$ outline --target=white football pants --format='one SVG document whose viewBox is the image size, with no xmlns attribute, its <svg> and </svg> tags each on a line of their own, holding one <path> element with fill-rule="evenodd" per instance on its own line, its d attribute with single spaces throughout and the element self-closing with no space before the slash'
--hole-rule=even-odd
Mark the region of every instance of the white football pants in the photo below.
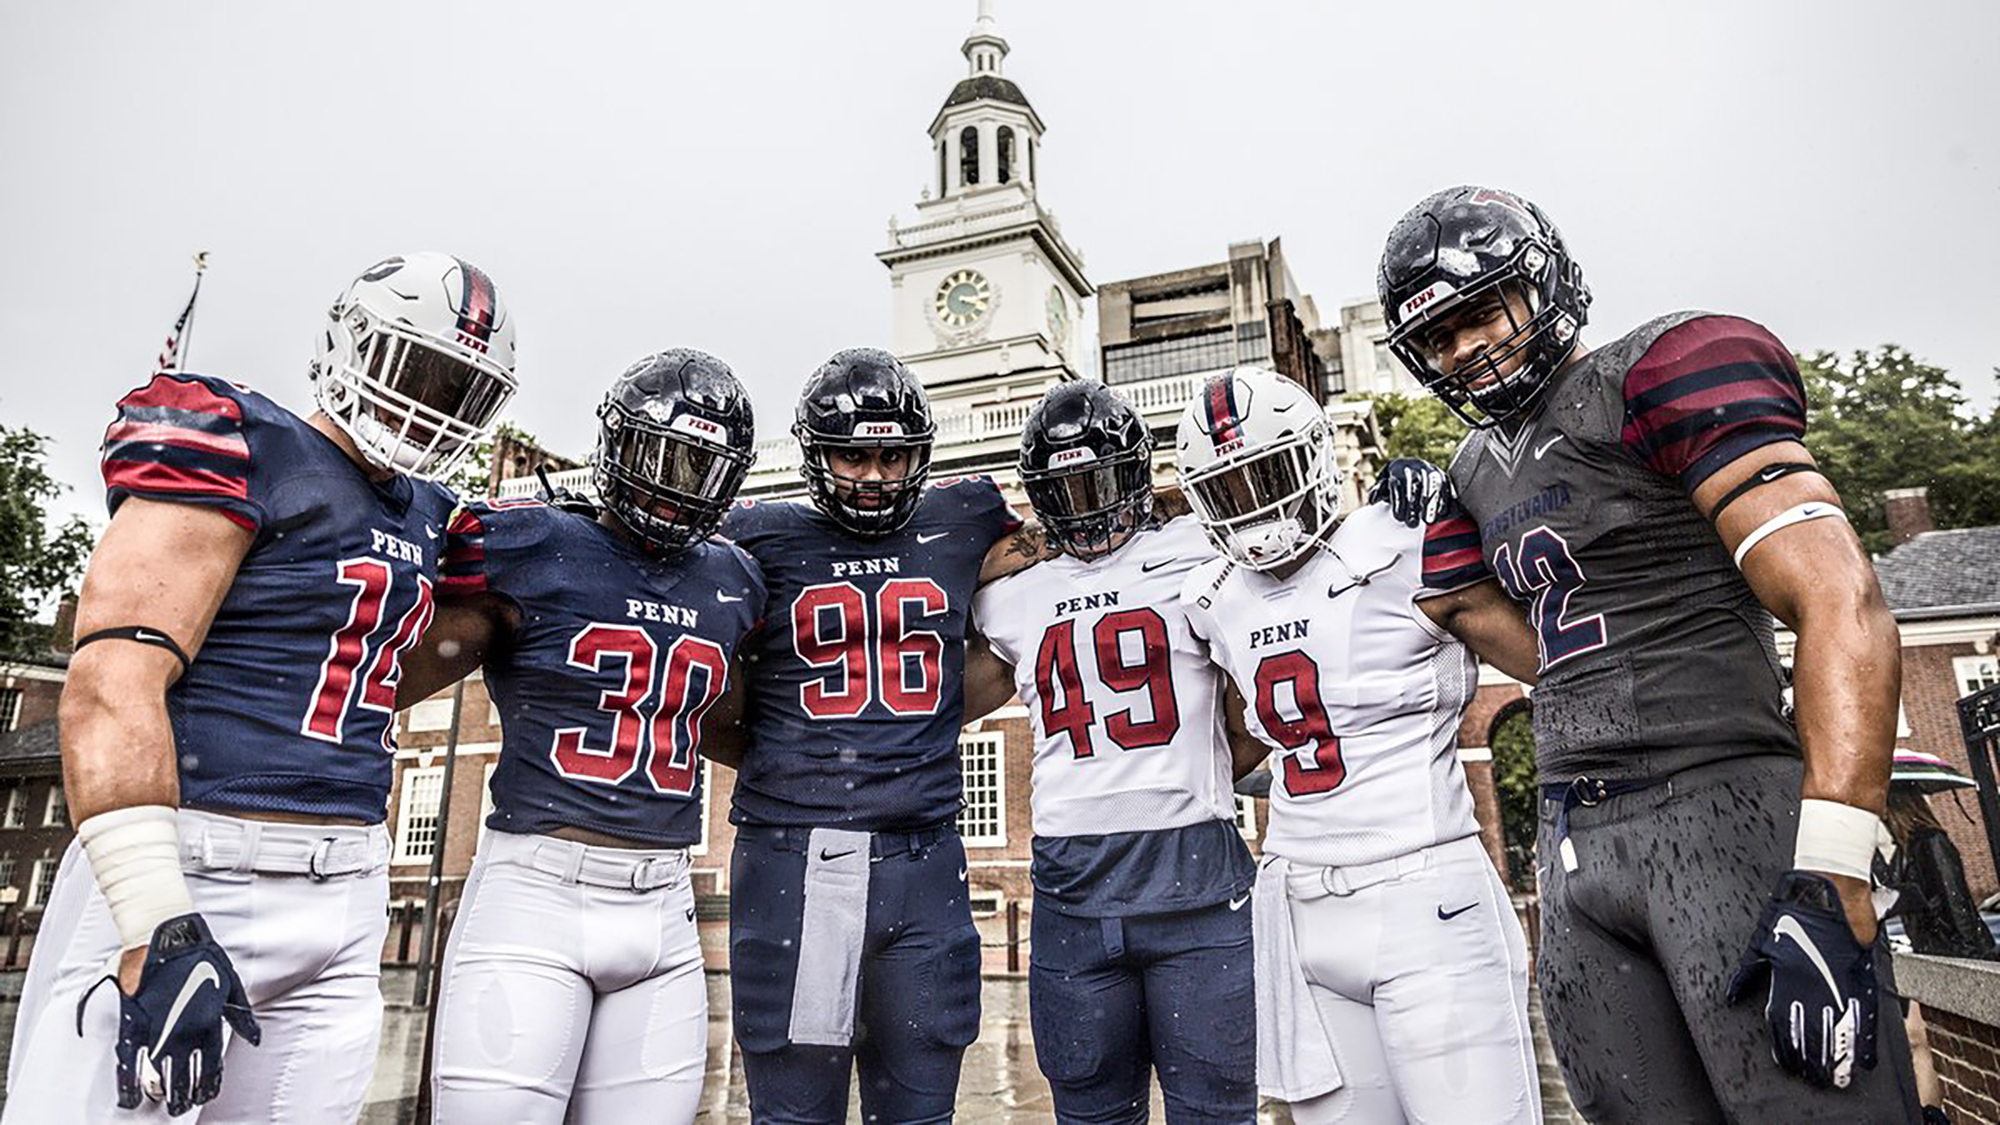
<svg viewBox="0 0 2000 1125">
<path fill-rule="evenodd" d="M 705 1071 L 707 1036 L 706 988 L 685 850 L 632 850 L 588 846 L 551 837 L 490 831 L 483 836 L 450 938 L 442 977 L 435 1042 L 434 1120 L 441 1123 L 600 1121 L 692 1122 L 699 1102 Z"/>
<path fill-rule="evenodd" d="M 1292 862 L 1286 888 L 1299 959 L 1317 1010 L 1331 1039 L 1344 1085 L 1331 1093 L 1292 1105 L 1293 1119 L 1303 1125 L 1329 1123 L 1540 1123 L 1540 1084 L 1528 1021 L 1526 942 L 1508 896 L 1477 835 L 1376 864 L 1331 869 Z"/>
<path fill-rule="evenodd" d="M 229 1035 L 220 1096 L 178 1118 L 168 1118 L 163 1103 L 144 1102 L 136 1111 L 117 1110 L 114 1047 L 120 1014 L 116 987 L 108 984 L 91 995 L 78 1037 L 78 999 L 112 969 L 120 940 L 81 846 L 73 841 L 61 863 L 26 975 L 10 1058 L 4 1123 L 36 1125 L 52 1122 L 353 1122 L 358 1118 L 375 1064 L 382 1014 L 378 967 L 386 934 L 388 838 L 385 828 L 281 824 L 182 809 L 178 814 L 185 876 L 194 903 L 241 978 L 263 1035 L 257 1047 Z"/>
</svg>

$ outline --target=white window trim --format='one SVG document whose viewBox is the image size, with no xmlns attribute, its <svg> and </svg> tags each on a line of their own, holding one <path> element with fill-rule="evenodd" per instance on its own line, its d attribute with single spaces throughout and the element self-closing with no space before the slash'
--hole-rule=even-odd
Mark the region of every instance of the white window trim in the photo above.
<svg viewBox="0 0 2000 1125">
<path fill-rule="evenodd" d="M 968 901 L 972 915 L 976 918 L 996 917 L 1005 914 L 1008 899 L 1005 893 L 997 888 L 983 887 L 975 887 L 968 891 Z M 979 903 L 989 897 L 994 905 L 990 910 L 982 908 Z"/>
<path fill-rule="evenodd" d="M 52 893 L 58 859 L 44 857 L 34 861 L 27 889 L 25 909 L 37 911 L 44 909 Z M 42 884 L 44 870 L 48 873 L 49 894 L 38 903 L 36 891 Z"/>
<path fill-rule="evenodd" d="M 431 860 L 433 852 L 414 853 L 410 846 L 411 821 L 418 811 L 416 803 L 412 798 L 417 778 L 438 778 L 439 803 L 428 810 L 435 833 L 437 815 L 446 796 L 442 791 L 443 766 L 406 768 L 401 779 L 401 798 L 399 802 L 395 852 L 392 862 L 398 864 L 427 863 Z M 432 850 L 443 844 L 434 836 L 432 842 Z"/>
<path fill-rule="evenodd" d="M 69 825 L 63 785 L 59 781 L 49 789 L 44 811 L 43 827 L 65 827 Z"/>
<path fill-rule="evenodd" d="M 991 746 L 993 755 L 993 787 L 995 807 L 993 834 L 975 836 L 967 833 L 965 820 L 972 807 L 969 801 L 959 818 L 959 828 L 963 845 L 968 848 L 1003 848 L 1007 846 L 1007 817 L 1004 733 L 999 731 L 976 733 L 961 733 L 959 740 L 962 771 L 967 745 Z"/>
<path fill-rule="evenodd" d="M 10 686 L 0 687 L 0 732 L 10 731 L 16 728 L 25 693 L 19 687 Z"/>
<path fill-rule="evenodd" d="M 1257 819 L 1255 798 L 1237 793 L 1234 797 L 1235 807 L 1235 823 L 1239 831 L 1246 840 L 1256 840 L 1259 836 L 1259 827 Z"/>
<path fill-rule="evenodd" d="M 9 788 L 4 813 L 0 813 L 0 828 L 17 829 L 26 827 L 26 799 L 25 786 L 17 784 Z"/>
<path fill-rule="evenodd" d="M 699 836 L 697 842 L 689 848 L 690 857 L 702 857 L 708 854 L 710 845 L 711 803 L 713 799 L 711 761 L 702 757 L 699 761 Z"/>
<path fill-rule="evenodd" d="M 1972 655 L 1952 658 L 1954 677 L 1961 698 L 2000 682 L 2000 656 L 1990 655 Z"/>
</svg>

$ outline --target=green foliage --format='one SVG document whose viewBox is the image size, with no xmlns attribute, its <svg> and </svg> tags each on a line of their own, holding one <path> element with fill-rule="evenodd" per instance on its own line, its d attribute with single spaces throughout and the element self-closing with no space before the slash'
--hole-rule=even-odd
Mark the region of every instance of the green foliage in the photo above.
<svg viewBox="0 0 2000 1125">
<path fill-rule="evenodd" d="M 1946 370 L 1919 361 L 1893 343 L 1870 352 L 1856 351 L 1845 359 L 1824 351 L 1798 357 L 1811 411 L 1806 444 L 1840 493 L 1852 521 L 1869 550 L 1880 553 L 1891 546 L 1884 510 L 1884 490 L 1928 486 L 1932 513 L 1940 527 L 2000 525 L 2000 414 L 1981 419 L 1968 410 L 1960 386 Z"/>
<path fill-rule="evenodd" d="M 1518 889 L 1532 886 L 1538 811 L 1538 789 L 1536 783 L 1535 749 L 1530 709 L 1522 707 L 1512 711 L 1495 727 L 1491 739 L 1493 777 L 1501 816 L 1505 849 L 1512 885 Z"/>
<path fill-rule="evenodd" d="M 50 529 L 47 506 L 67 490 L 45 470 L 46 438 L 27 429 L 0 428 L 0 652 L 26 653 L 46 646 L 48 629 L 34 621 L 56 596 L 73 587 L 95 542 L 93 532 L 80 515 Z"/>
<path fill-rule="evenodd" d="M 1418 457 L 1440 467 L 1447 466 L 1458 445 L 1467 433 L 1465 425 L 1435 396 L 1385 393 L 1360 396 L 1373 403 L 1386 458 Z"/>
<path fill-rule="evenodd" d="M 449 487 L 464 501 L 487 498 L 496 441 L 504 436 L 536 444 L 533 436 L 510 421 L 503 420 L 495 428 L 491 435 L 474 446 L 442 482 Z"/>
</svg>

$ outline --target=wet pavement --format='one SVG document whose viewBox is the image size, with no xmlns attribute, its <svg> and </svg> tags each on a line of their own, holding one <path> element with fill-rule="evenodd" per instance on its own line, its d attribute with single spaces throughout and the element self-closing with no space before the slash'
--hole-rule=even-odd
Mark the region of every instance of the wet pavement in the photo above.
<svg viewBox="0 0 2000 1125">
<path fill-rule="evenodd" d="M 983 1016 L 979 1040 L 967 1051 L 959 1092 L 957 1121 L 969 1125 L 1053 1121 L 1049 1089 L 1037 1068 L 1029 1024 L 1026 979 L 988 978 L 982 996 Z M 424 1024 L 422 1011 L 409 1003 L 413 974 L 408 970 L 386 969 L 382 987 L 387 1001 L 377 1068 L 362 1119 L 371 1125 L 409 1122 L 415 1120 L 415 1094 L 421 1076 Z M 729 977 L 715 973 L 709 976 L 709 1067 L 697 1122 L 735 1123 L 750 1121 L 740 1058 L 732 1040 L 729 1019 Z M 1576 1125 L 1582 1121 L 1570 1107 L 1543 1030 L 1538 1001 L 1531 990 L 1531 1015 L 1540 1065 L 1546 1120 L 1553 1125 Z M 0 973 L 0 1058 L 10 1045 L 21 973 Z M 1284 1105 L 1273 1103 L 1261 1110 L 1260 1121 L 1289 1124 L 1291 1115 Z M 1158 1088 L 1154 1088 L 1152 1121 L 1162 1121 Z M 860 1122 L 858 1097 L 850 1096 L 850 1122 Z"/>
</svg>

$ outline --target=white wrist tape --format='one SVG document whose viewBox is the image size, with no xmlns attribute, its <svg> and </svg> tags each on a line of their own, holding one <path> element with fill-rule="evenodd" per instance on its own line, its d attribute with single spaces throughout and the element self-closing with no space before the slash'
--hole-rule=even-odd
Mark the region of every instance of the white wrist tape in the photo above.
<svg viewBox="0 0 2000 1125">
<path fill-rule="evenodd" d="M 174 808 L 152 805 L 111 810 L 86 819 L 78 827 L 78 835 L 110 911 L 124 950 L 146 947 L 160 922 L 195 911 L 181 866 L 179 835 Z"/>
<path fill-rule="evenodd" d="M 1750 550 L 1772 534 L 1794 524 L 1825 517 L 1836 517 L 1846 521 L 1846 513 L 1837 505 L 1824 501 L 1812 501 L 1797 505 L 1778 514 L 1758 527 L 1742 540 L 1734 553 L 1733 560 L 1740 570 L 1744 559 Z"/>
<path fill-rule="evenodd" d="M 1839 802 L 1804 798 L 1801 803 L 1793 867 L 1799 869 L 1847 876 L 1867 880 L 1872 877 L 1872 860 L 1876 853 L 1881 822 L 1877 814 Z"/>
</svg>

